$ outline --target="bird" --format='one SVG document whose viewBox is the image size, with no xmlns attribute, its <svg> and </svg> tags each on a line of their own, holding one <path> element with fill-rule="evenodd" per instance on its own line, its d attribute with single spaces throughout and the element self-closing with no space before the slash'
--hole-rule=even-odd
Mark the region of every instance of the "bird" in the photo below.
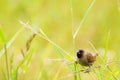
<svg viewBox="0 0 120 80">
<path fill-rule="evenodd" d="M 93 55 L 91 52 L 86 51 L 82 49 L 79 49 L 77 52 L 76 57 L 77 55 L 77 60 L 74 62 L 78 64 L 78 63 L 82 65 L 83 66 L 87 66 L 85 67 L 89 66 L 88 67 L 92 66 L 95 61 L 96 61 L 96 56 L 97 58 L 98 54 Z"/>
</svg>

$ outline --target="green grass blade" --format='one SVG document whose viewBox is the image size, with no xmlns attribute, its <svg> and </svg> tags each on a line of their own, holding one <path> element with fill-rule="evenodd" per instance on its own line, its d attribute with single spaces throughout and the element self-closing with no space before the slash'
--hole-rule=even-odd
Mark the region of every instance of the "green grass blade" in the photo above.
<svg viewBox="0 0 120 80">
<path fill-rule="evenodd" d="M 6 47 L 6 43 L 4 46 L 5 54 L 4 52 L 5 56 L 6 68 L 7 74 L 6 72 L 7 76 L 7 79 L 10 80 L 10 72 L 8 60 L 8 56 Z"/>
<path fill-rule="evenodd" d="M 8 49 L 17 38 L 19 34 L 23 31 L 24 27 L 23 27 L 18 31 L 17 31 L 13 37 L 12 36 L 11 40 L 7 42 L 6 49 Z M 5 52 L 4 47 L 1 51 L 0 49 L 0 58 Z"/>
<path fill-rule="evenodd" d="M 73 36 L 73 39 L 75 39 L 79 31 L 86 19 L 92 8 L 96 0 L 93 0 L 89 7 L 88 8 L 83 18 L 80 23 Z"/>
<path fill-rule="evenodd" d="M 25 62 L 30 63 L 30 59 L 32 56 L 33 52 L 32 48 L 24 58 L 18 65 L 14 70 L 12 74 L 12 80 L 17 80 L 17 78 L 18 74 L 17 76 L 18 70 Z M 27 71 L 28 66 L 26 64 L 25 68 Z"/>
<path fill-rule="evenodd" d="M 77 72 L 77 66 L 78 65 L 74 64 L 74 72 Z M 74 80 L 77 80 L 77 74 L 74 74 Z"/>
<path fill-rule="evenodd" d="M 23 69 L 25 73 L 28 69 L 33 55 L 33 51 L 35 50 L 30 50 L 28 59 L 27 59 L 23 68 Z"/>
<path fill-rule="evenodd" d="M 5 36 L 1 28 L 0 29 L 0 44 L 4 45 L 3 44 L 7 41 L 6 40 Z"/>
<path fill-rule="evenodd" d="M 115 80 L 119 80 L 110 68 L 108 65 L 107 68 L 109 72 L 112 76 L 114 79 Z"/>
<path fill-rule="evenodd" d="M 14 66 L 13 67 L 14 59 L 14 54 L 12 52 L 12 56 L 11 54 L 9 61 L 10 59 L 10 78 L 12 75 L 13 68 Z"/>
</svg>

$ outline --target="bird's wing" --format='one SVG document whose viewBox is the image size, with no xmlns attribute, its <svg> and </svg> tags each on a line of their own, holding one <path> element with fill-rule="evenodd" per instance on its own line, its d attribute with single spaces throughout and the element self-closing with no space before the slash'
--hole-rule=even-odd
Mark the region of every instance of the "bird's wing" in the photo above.
<svg viewBox="0 0 120 80">
<path fill-rule="evenodd" d="M 87 61 L 90 62 L 94 62 L 96 59 L 97 58 L 90 53 L 87 53 Z"/>
</svg>

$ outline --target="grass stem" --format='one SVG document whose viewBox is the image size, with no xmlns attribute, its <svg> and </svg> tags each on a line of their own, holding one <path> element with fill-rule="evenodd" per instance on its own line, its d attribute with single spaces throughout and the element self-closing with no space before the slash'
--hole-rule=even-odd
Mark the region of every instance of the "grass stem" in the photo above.
<svg viewBox="0 0 120 80">
<path fill-rule="evenodd" d="M 89 7 L 88 8 L 83 18 L 80 23 L 73 36 L 73 39 L 75 39 L 81 27 L 85 21 L 90 11 L 94 4 L 96 0 L 93 0 Z"/>
<path fill-rule="evenodd" d="M 9 68 L 8 59 L 7 51 L 6 44 L 4 45 L 5 55 L 6 66 L 7 74 L 7 80 L 10 80 Z"/>
</svg>

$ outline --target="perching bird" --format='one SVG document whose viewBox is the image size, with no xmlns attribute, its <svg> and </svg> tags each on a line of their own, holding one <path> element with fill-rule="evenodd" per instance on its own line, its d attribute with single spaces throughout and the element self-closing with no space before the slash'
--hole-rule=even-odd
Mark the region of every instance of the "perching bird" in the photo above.
<svg viewBox="0 0 120 80">
<path fill-rule="evenodd" d="M 96 54 L 94 55 L 89 52 L 88 52 L 84 50 L 80 49 L 81 50 L 78 50 L 77 54 L 77 58 L 76 63 L 78 63 L 84 66 L 89 66 L 89 67 L 93 65 L 93 64 L 96 59 L 96 56 L 99 54 Z"/>
</svg>

